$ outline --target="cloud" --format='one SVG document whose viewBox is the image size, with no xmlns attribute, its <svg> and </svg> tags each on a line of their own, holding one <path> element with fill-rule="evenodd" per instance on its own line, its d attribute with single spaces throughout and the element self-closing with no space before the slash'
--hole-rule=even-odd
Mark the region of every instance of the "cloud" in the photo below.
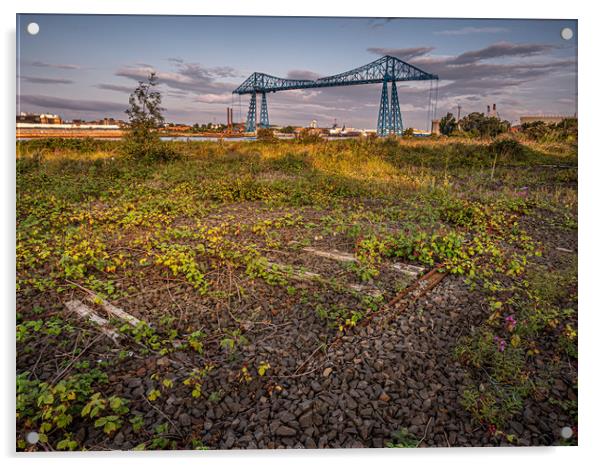
<svg viewBox="0 0 602 466">
<path fill-rule="evenodd" d="M 204 103 L 214 104 L 215 103 L 229 103 L 233 100 L 231 94 L 205 94 L 198 97 L 196 101 Z"/>
<path fill-rule="evenodd" d="M 392 18 L 388 17 L 390 18 L 378 18 L 370 19 L 369 22 L 369 27 L 372 29 L 379 29 L 385 26 L 385 25 L 398 18 Z"/>
<path fill-rule="evenodd" d="M 27 76 L 20 76 L 19 79 L 28 82 L 38 84 L 71 84 L 74 82 L 68 79 L 52 78 L 35 77 Z"/>
<path fill-rule="evenodd" d="M 506 28 L 500 27 L 463 27 L 463 28 L 448 30 L 444 30 L 435 32 L 435 34 L 440 35 L 457 35 L 480 34 L 492 34 L 506 32 L 510 31 Z"/>
<path fill-rule="evenodd" d="M 462 112 L 483 111 L 486 105 L 496 101 L 503 118 L 513 119 L 522 114 L 539 110 L 554 113 L 571 113 L 575 112 L 574 89 L 567 89 L 567 85 L 576 75 L 576 58 L 555 58 L 555 46 L 536 43 L 519 44 L 497 42 L 488 46 L 470 49 L 454 55 L 437 55 L 434 48 L 426 45 L 402 48 L 372 47 L 366 50 L 373 54 L 397 56 L 429 72 L 440 75 L 438 115 L 444 114 L 458 103 L 462 105 Z M 114 80 L 121 84 L 101 83 L 94 86 L 99 89 L 115 91 L 116 100 L 124 103 L 89 100 L 66 99 L 44 95 L 27 95 L 20 98 L 21 107 L 31 106 L 32 111 L 57 111 L 69 118 L 111 116 L 122 117 L 127 104 L 127 94 L 133 90 L 137 81 L 146 80 L 150 72 L 156 70 L 164 100 L 167 121 L 205 122 L 225 120 L 224 107 L 233 104 L 236 119 L 245 118 L 250 96 L 243 96 L 232 99 L 232 91 L 245 78 L 239 70 L 226 66 L 209 67 L 198 63 L 189 63 L 178 57 L 172 57 L 162 61 L 162 67 L 140 64 L 119 68 L 114 74 L 127 80 Z M 370 85 L 294 90 L 267 95 L 271 123 L 280 124 L 308 124 L 314 117 L 322 125 L 330 125 L 337 119 L 339 125 L 373 128 L 377 117 L 381 88 L 379 84 Z M 430 82 L 400 82 L 397 87 L 405 126 L 428 127 L 426 112 Z M 290 69 L 284 77 L 299 79 L 315 79 L 321 75 L 346 71 L 334 69 L 319 73 L 310 70 Z"/>
<path fill-rule="evenodd" d="M 434 47 L 391 48 L 373 47 L 366 50 L 377 55 L 389 54 L 400 57 L 425 70 L 440 75 L 438 115 L 461 102 L 464 111 L 483 111 L 487 103 L 502 102 L 512 95 L 522 104 L 518 106 L 506 104 L 500 109 L 504 118 L 515 118 L 533 103 L 545 97 L 555 79 L 567 73 L 576 73 L 576 63 L 574 59 L 556 59 L 548 54 L 556 48 L 545 44 L 514 44 L 503 42 L 451 56 L 433 55 Z M 319 124 L 329 124 L 336 118 L 340 124 L 373 127 L 377 115 L 381 85 L 369 85 L 298 90 L 269 94 L 270 119 L 277 122 L 306 123 L 314 118 L 319 119 Z M 397 87 L 405 125 L 428 128 L 426 110 L 428 106 L 429 82 L 400 82 Z M 315 79 L 317 73 L 303 70 L 290 70 L 285 77 Z M 551 80 L 542 89 L 530 90 L 529 86 L 543 79 Z M 570 102 L 563 102 L 562 108 L 571 108 Z M 555 106 L 559 100 L 550 100 L 550 106 Z M 525 57 L 538 57 L 525 61 Z"/>
<path fill-rule="evenodd" d="M 97 88 L 105 90 L 117 91 L 118 92 L 130 93 L 134 90 L 133 86 L 129 86 L 110 84 L 101 83 L 94 86 Z"/>
<path fill-rule="evenodd" d="M 33 66 L 40 67 L 50 68 L 65 69 L 74 70 L 78 70 L 82 68 L 80 65 L 70 64 L 57 64 L 49 63 L 41 61 L 32 61 L 28 63 Z"/>
<path fill-rule="evenodd" d="M 420 56 L 424 56 L 434 50 L 434 47 L 423 47 L 401 48 L 391 48 L 371 47 L 366 50 L 377 55 L 389 55 L 394 56 L 403 60 L 409 60 Z"/>
<path fill-rule="evenodd" d="M 515 44 L 507 42 L 499 42 L 478 50 L 463 53 L 457 56 L 453 62 L 455 64 L 463 64 L 496 58 L 513 57 L 528 57 L 550 51 L 558 47 L 548 44 Z"/>
<path fill-rule="evenodd" d="M 176 63 L 176 67 L 175 71 L 163 71 L 151 66 L 146 66 L 124 67 L 118 70 L 115 74 L 118 76 L 125 77 L 137 81 L 142 81 L 146 80 L 151 72 L 155 72 L 159 83 L 173 89 L 199 94 L 204 94 L 211 93 L 216 94 L 230 92 L 236 87 L 234 84 L 221 82 L 217 79 L 240 77 L 240 73 L 235 69 L 229 66 L 211 67 L 205 67 L 197 63 Z"/>
<path fill-rule="evenodd" d="M 575 59 L 554 59 L 542 56 L 546 52 L 553 50 L 554 46 L 546 44 L 516 44 L 505 42 L 499 42 L 483 48 L 462 53 L 456 56 L 439 56 L 429 54 L 435 49 L 431 47 L 418 47 L 407 49 L 368 48 L 369 53 L 388 54 L 407 59 L 413 64 L 428 72 L 438 75 L 441 81 L 439 90 L 441 98 L 493 93 L 516 87 L 536 79 L 555 75 L 575 68 Z M 512 58 L 523 58 L 541 55 L 541 60 L 537 62 L 523 60 L 511 63 L 506 62 L 500 63 L 494 61 Z"/>
<path fill-rule="evenodd" d="M 573 112 L 576 102 L 572 97 L 574 91 L 567 89 L 563 81 L 568 76 L 576 77 L 576 58 L 555 58 L 552 53 L 558 47 L 548 44 L 533 43 L 521 44 L 498 42 L 479 49 L 466 51 L 457 55 L 445 56 L 432 54 L 434 49 L 416 47 L 416 52 L 412 49 L 391 49 L 372 47 L 366 50 L 379 55 L 388 54 L 404 58 L 413 55 L 409 62 L 428 72 L 439 75 L 439 109 L 453 108 L 457 103 L 461 103 L 466 111 L 482 111 L 486 104 L 494 102 L 503 103 L 505 99 L 513 97 L 522 104 L 518 105 L 504 104 L 503 109 L 503 118 L 516 118 L 527 109 L 542 102 L 549 107 L 551 112 Z M 417 81 L 405 84 L 398 83 L 398 92 L 402 103 L 414 104 L 416 108 L 426 109 L 428 90 Z M 410 121 L 420 121 L 420 112 L 404 112 L 404 119 L 409 116 Z M 559 91 L 565 99 L 561 100 L 556 95 Z M 358 101 L 364 98 L 357 96 Z M 363 113 L 367 113 L 366 105 Z"/>
<path fill-rule="evenodd" d="M 308 70 L 291 70 L 287 72 L 286 77 L 287 79 L 310 80 L 315 80 L 321 77 L 319 74 Z"/>
<path fill-rule="evenodd" d="M 18 99 L 21 105 L 26 104 L 50 110 L 65 110 L 99 112 L 123 112 L 127 106 L 127 103 L 119 103 L 95 100 L 89 100 L 71 99 L 52 96 L 38 95 L 23 95 Z"/>
</svg>

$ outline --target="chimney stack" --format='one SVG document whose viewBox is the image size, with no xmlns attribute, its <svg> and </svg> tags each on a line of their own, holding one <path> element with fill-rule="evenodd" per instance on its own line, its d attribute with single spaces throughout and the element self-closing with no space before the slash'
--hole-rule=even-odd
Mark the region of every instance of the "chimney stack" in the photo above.
<svg viewBox="0 0 602 466">
<path fill-rule="evenodd" d="M 490 114 L 490 105 L 487 105 L 487 116 L 491 115 Z"/>
<path fill-rule="evenodd" d="M 493 107 L 493 113 L 496 113 L 496 105 L 494 102 Z"/>
</svg>

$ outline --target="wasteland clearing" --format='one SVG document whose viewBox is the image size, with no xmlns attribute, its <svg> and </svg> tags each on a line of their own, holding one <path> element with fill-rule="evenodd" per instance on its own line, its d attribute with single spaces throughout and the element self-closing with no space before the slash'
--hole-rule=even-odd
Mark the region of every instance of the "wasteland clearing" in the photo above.
<svg viewBox="0 0 602 466">
<path fill-rule="evenodd" d="M 502 143 L 450 138 L 424 141 L 399 139 L 314 142 L 173 142 L 182 158 L 164 163 L 141 163 L 122 157 L 119 141 L 41 140 L 18 143 L 17 176 L 17 442 L 19 449 L 182 449 L 227 448 L 542 445 L 577 443 L 560 437 L 560 428 L 577 426 L 577 156 L 575 144 Z M 24 441 L 32 430 L 42 435 L 35 448 Z"/>
</svg>

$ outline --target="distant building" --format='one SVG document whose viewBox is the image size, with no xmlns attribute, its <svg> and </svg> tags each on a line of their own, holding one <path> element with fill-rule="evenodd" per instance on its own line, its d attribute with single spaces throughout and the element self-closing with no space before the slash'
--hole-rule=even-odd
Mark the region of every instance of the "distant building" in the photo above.
<svg viewBox="0 0 602 466">
<path fill-rule="evenodd" d="M 33 124 L 40 123 L 40 115 L 31 113 L 21 112 L 20 114 L 16 116 L 16 123 L 26 123 Z"/>
<path fill-rule="evenodd" d="M 117 120 L 113 118 L 107 117 L 98 120 L 94 120 L 86 122 L 81 122 L 85 124 L 104 125 L 109 125 L 113 126 L 114 125 L 124 126 L 127 124 L 122 120 Z"/>
<path fill-rule="evenodd" d="M 531 123 L 535 122 L 540 121 L 547 124 L 555 124 L 559 123 L 565 119 L 570 118 L 574 118 L 570 116 L 554 115 L 533 115 L 529 116 L 520 116 L 520 124 Z"/>
<path fill-rule="evenodd" d="M 21 112 L 16 118 L 16 123 L 39 124 L 62 124 L 63 122 L 60 116 L 55 114 L 40 114 Z"/>
<path fill-rule="evenodd" d="M 16 118 L 16 123 L 42 124 L 62 124 L 62 120 L 60 116 L 55 114 L 40 114 L 21 112 Z"/>
<path fill-rule="evenodd" d="M 433 119 L 431 125 L 431 134 L 436 135 L 440 135 L 440 120 L 438 119 Z"/>
<path fill-rule="evenodd" d="M 421 137 L 425 136 L 429 136 L 433 133 L 428 131 L 415 128 L 409 128 L 407 129 L 412 129 L 413 133 L 412 131 L 413 136 L 417 136 Z"/>
<path fill-rule="evenodd" d="M 40 123 L 45 124 L 62 124 L 62 120 L 60 116 L 55 114 L 41 114 L 40 117 Z"/>
<path fill-rule="evenodd" d="M 491 108 L 488 104 L 487 107 L 487 111 L 486 116 L 491 117 L 499 118 L 499 115 L 497 111 L 496 104 L 494 103 Z"/>
</svg>

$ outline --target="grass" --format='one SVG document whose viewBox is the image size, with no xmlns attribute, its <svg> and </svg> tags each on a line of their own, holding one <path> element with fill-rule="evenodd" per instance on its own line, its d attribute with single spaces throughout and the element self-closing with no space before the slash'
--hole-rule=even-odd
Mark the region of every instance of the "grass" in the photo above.
<svg viewBox="0 0 602 466">
<path fill-rule="evenodd" d="M 280 306 L 288 306 L 287 296 L 299 295 L 300 302 L 323 320 L 326 334 L 349 331 L 382 302 L 354 293 L 335 306 L 324 300 L 328 294 L 296 289 L 293 269 L 273 264 L 275 255 L 328 239 L 352 249 L 359 260 L 345 271 L 363 282 L 378 281 L 383 262 L 394 259 L 432 267 L 438 263 L 486 295 L 492 314 L 473 334 L 458 341 L 457 356 L 471 372 L 475 387 L 464 392 L 464 405 L 478 422 L 503 431 L 508 420 L 520 413 L 524 399 L 545 393 L 551 377 L 533 365 L 539 354 L 557 355 L 553 367 L 561 371 L 564 360 L 576 359 L 576 261 L 553 270 L 541 263 L 543 244 L 536 237 L 552 230 L 571 234 L 577 227 L 576 146 L 565 144 L 546 145 L 531 143 L 499 147 L 483 141 L 405 140 L 386 139 L 300 143 L 296 141 L 235 142 L 172 142 L 181 159 L 166 163 L 142 163 L 123 157 L 119 141 L 39 140 L 17 143 L 17 314 L 18 376 L 23 390 L 18 392 L 18 447 L 31 450 L 21 433 L 45 423 L 44 444 L 51 448 L 81 449 L 72 432 L 87 419 L 82 401 L 95 392 L 107 411 L 94 423 L 110 437 L 128 421 L 121 404 L 111 412 L 109 397 L 102 396 L 103 377 L 79 380 L 90 367 L 101 372 L 111 372 L 86 353 L 66 367 L 62 381 L 47 380 L 43 364 L 51 366 L 56 355 L 71 351 L 74 337 L 90 342 L 95 332 L 78 322 L 59 319 L 63 303 L 81 286 L 110 301 L 136 308 L 148 293 L 168 287 L 186 297 L 180 304 L 176 298 L 139 316 L 145 323 L 142 327 L 121 329 L 130 339 L 128 350 L 140 355 L 169 354 L 176 344 L 196 354 L 198 365 L 184 382 L 193 397 L 205 396 L 203 383 L 213 375 L 207 352 L 225 353 L 224 363 L 236 370 L 241 383 L 251 383 L 273 370 L 274 362 L 245 360 L 244 322 L 270 318 L 236 305 L 256 294 L 274 291 Z M 217 330 L 210 315 L 200 318 L 191 309 L 226 305 L 232 317 L 228 327 Z M 151 431 L 140 448 L 174 448 L 179 446 Z M 54 350 L 33 368 L 29 362 L 41 343 Z M 148 395 L 152 403 L 171 390 L 171 383 L 159 384 Z M 191 437 L 178 447 L 199 445 L 199 440 Z M 415 446 L 405 438 L 394 444 Z M 508 315 L 518 323 L 509 326 Z"/>
</svg>

